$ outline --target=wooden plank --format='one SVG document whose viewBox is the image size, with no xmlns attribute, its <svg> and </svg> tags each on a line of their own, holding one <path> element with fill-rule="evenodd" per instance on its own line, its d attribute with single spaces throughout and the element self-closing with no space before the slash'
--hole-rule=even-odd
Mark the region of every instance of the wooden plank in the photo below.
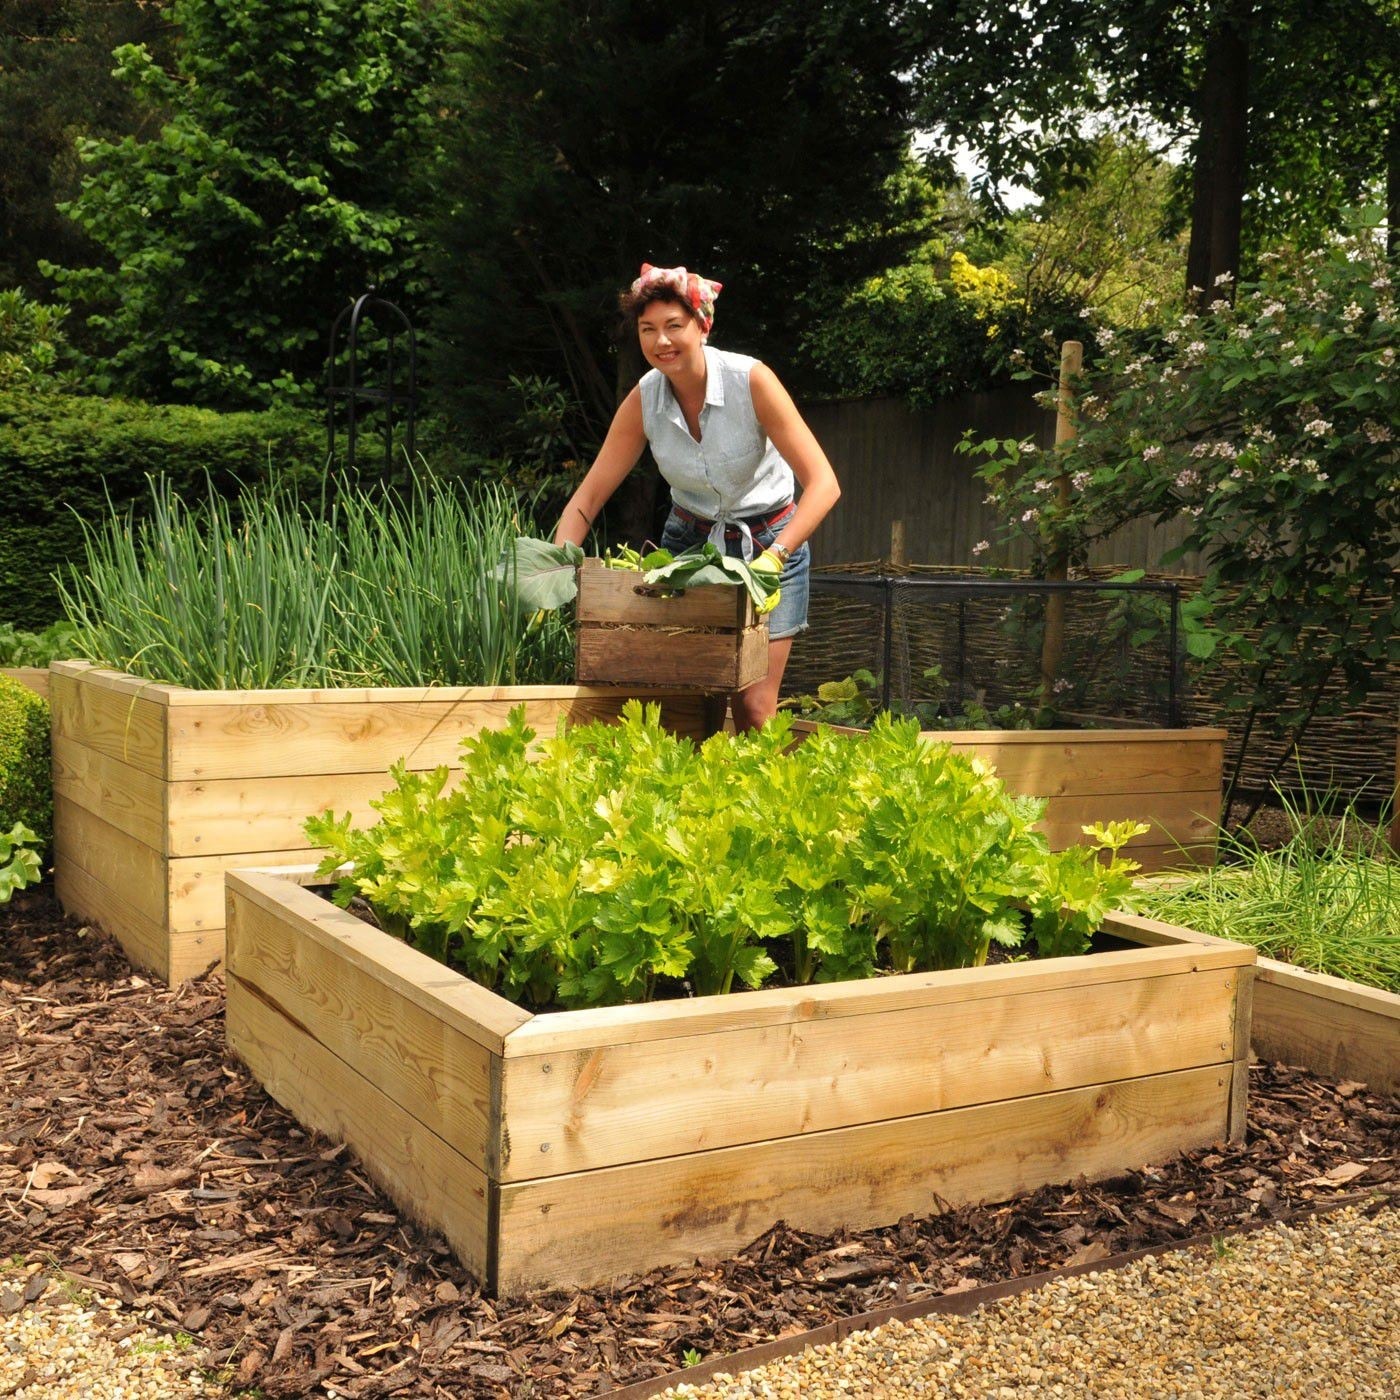
<svg viewBox="0 0 1400 1400">
<path fill-rule="evenodd" d="M 47 667 L 10 667 L 0 669 L 0 675 L 24 686 L 46 700 L 50 694 L 49 673 Z"/>
<path fill-rule="evenodd" d="M 1255 981 L 1252 1026 L 1253 1048 L 1261 1059 L 1299 1065 L 1328 1076 L 1362 1082 L 1382 1093 L 1400 1093 L 1400 996 L 1294 968 L 1263 958 Z"/>
<path fill-rule="evenodd" d="M 121 898 L 126 905 L 153 924 L 165 925 L 167 910 L 165 863 L 159 851 L 57 792 L 54 799 L 55 845 L 65 858 Z"/>
<path fill-rule="evenodd" d="M 741 632 L 697 632 L 663 633 L 659 630 L 579 624 L 576 633 L 576 673 L 580 680 L 609 680 L 624 685 L 680 686 L 729 691 L 743 688 L 766 676 L 768 638 L 766 624 Z"/>
<path fill-rule="evenodd" d="M 101 816 L 105 822 L 160 852 L 166 844 L 166 786 L 162 779 L 71 738 L 55 733 L 52 740 L 54 792 L 76 805 Z"/>
<path fill-rule="evenodd" d="M 1233 1013 L 1232 1036 L 1233 1064 L 1231 1076 L 1228 1133 L 1228 1140 L 1232 1145 L 1241 1146 L 1246 1142 L 1253 997 L 1256 969 L 1245 967 L 1237 970 Z"/>
<path fill-rule="evenodd" d="M 1185 927 L 1140 915 L 1116 911 L 1105 916 L 1101 926 L 1104 932 L 1128 938 L 1145 947 L 1193 945 L 1202 947 L 1233 948 L 1241 952 L 1254 952 L 1251 946 Z"/>
<path fill-rule="evenodd" d="M 355 966 L 496 1055 L 501 1053 L 505 1036 L 533 1019 L 527 1012 L 290 880 L 280 879 L 275 872 L 237 871 L 227 875 L 229 904 L 243 898 L 286 921 L 296 935 L 333 949 Z"/>
<path fill-rule="evenodd" d="M 55 859 L 55 892 L 62 907 L 70 915 L 101 927 L 118 941 L 132 965 L 168 982 L 170 969 L 169 940 L 163 923 L 153 922 L 114 891 L 98 882 L 73 860 L 60 852 Z"/>
<path fill-rule="evenodd" d="M 497 1159 L 492 1066 L 499 1058 L 425 1007 L 400 995 L 398 988 L 342 955 L 340 948 L 302 935 L 288 920 L 245 898 L 234 895 L 228 925 L 226 966 L 229 974 L 277 1010 L 467 1160 L 494 1175 Z"/>
<path fill-rule="evenodd" d="M 627 1272 L 691 1261 L 698 1254 L 732 1255 L 781 1218 L 792 1228 L 823 1233 L 890 1223 L 907 1214 L 935 1214 L 947 1204 L 1001 1200 L 1047 1183 L 1101 1177 L 1224 1138 L 1227 1128 L 1229 1064 L 1225 1064 L 780 1140 L 501 1186 L 499 1284 L 502 1294 L 537 1286 L 585 1286 Z"/>
<path fill-rule="evenodd" d="M 1166 872 L 1196 869 L 1214 864 L 1217 851 L 1212 843 L 1180 845 L 1134 845 L 1128 855 L 1141 866 L 1140 875 L 1145 876 Z"/>
<path fill-rule="evenodd" d="M 491 1259 L 488 1226 L 490 1188 L 483 1172 L 321 1045 L 301 1027 L 269 1005 L 233 975 L 227 983 L 227 1035 L 230 1046 L 273 1097 L 307 1126 L 351 1147 L 368 1173 L 406 1213 L 444 1234 L 463 1263 L 481 1279 L 489 1278 Z"/>
<path fill-rule="evenodd" d="M 272 851 L 295 852 L 307 849 L 305 819 L 329 809 L 338 815 L 349 811 L 357 823 L 378 820 L 369 804 L 393 785 L 388 772 L 362 774 L 301 776 L 173 782 L 167 786 L 167 852 L 172 856 L 217 856 Z M 462 780 L 460 770 L 448 776 L 449 788 Z"/>
<path fill-rule="evenodd" d="M 1153 733 L 1141 740 L 1118 734 L 1118 743 L 1081 743 L 1077 734 L 1060 736 L 1039 745 L 999 743 L 953 737 L 950 744 L 955 752 L 984 759 L 1012 790 L 1051 798 L 1092 794 L 1130 794 L 1186 791 L 1215 793 L 1217 807 L 1223 754 L 1222 740 L 1160 739 Z"/>
<path fill-rule="evenodd" d="M 633 624 L 653 628 L 710 627 L 736 630 L 753 625 L 756 620 L 747 588 L 718 585 L 694 588 L 672 596 L 660 596 L 653 590 L 646 590 L 639 573 L 608 568 L 597 559 L 587 559 L 580 568 L 576 618 L 581 623 Z"/>
<path fill-rule="evenodd" d="M 974 1001 L 1034 990 L 1126 981 L 1253 964 L 1254 949 L 1221 941 L 1219 946 L 1183 945 L 1133 949 L 1049 960 L 787 988 L 775 988 L 738 994 L 543 1014 L 528 1019 L 506 1039 L 505 1057 L 593 1050 L 600 1046 L 716 1033 L 730 1029 L 795 1024 L 964 1001 Z"/>
<path fill-rule="evenodd" d="M 509 1146 L 498 1179 L 508 1181 L 575 1172 L 1014 1098 L 1217 1063 L 1234 1056 L 1234 1008 L 1240 969 L 1056 989 L 889 1012 L 505 1060 L 501 1101 Z"/>
<path fill-rule="evenodd" d="M 171 709 L 169 777 L 173 780 L 280 777 L 361 773 L 386 774 L 391 764 L 403 759 L 413 770 L 458 765 L 462 741 L 479 730 L 504 727 L 513 708 L 524 704 L 527 722 L 542 736 L 552 736 L 561 716 L 573 724 L 616 719 L 631 693 L 591 694 L 574 688 L 561 695 L 536 698 L 510 695 L 500 698 L 443 701 L 422 699 L 269 703 L 226 703 L 176 706 Z M 681 706 L 681 716 L 693 722 L 698 716 L 697 706 Z"/>
<path fill-rule="evenodd" d="M 187 979 L 200 976 L 222 965 L 224 953 L 223 928 L 208 930 L 191 930 L 167 931 L 168 957 L 167 983 L 173 987 Z"/>
<path fill-rule="evenodd" d="M 89 671 L 74 675 L 67 668 L 77 663 L 56 663 L 51 669 L 50 700 L 55 738 L 69 739 L 158 779 L 166 776 L 166 707 L 160 700 L 135 691 L 125 691 L 102 683 L 102 674 Z"/>
<path fill-rule="evenodd" d="M 298 850 L 174 858 L 166 861 L 166 881 L 168 893 L 167 922 L 172 934 L 193 931 L 219 932 L 225 927 L 225 877 L 228 870 L 236 869 L 315 865 L 321 853 L 311 847 Z"/>
<path fill-rule="evenodd" d="M 128 698 L 139 697 L 166 706 L 182 688 L 144 678 L 79 660 L 66 660 L 51 663 L 50 672 L 79 682 L 90 687 L 108 691 Z"/>
<path fill-rule="evenodd" d="M 1185 792 L 1147 792 L 1057 797 L 1049 799 L 1044 818 L 1036 826 L 1057 850 L 1086 840 L 1081 829 L 1086 824 L 1134 819 L 1151 823 L 1151 829 L 1123 847 L 1131 855 L 1135 845 L 1154 847 L 1175 843 L 1197 846 L 1213 845 L 1218 809 L 1218 794 L 1213 791 Z"/>
</svg>

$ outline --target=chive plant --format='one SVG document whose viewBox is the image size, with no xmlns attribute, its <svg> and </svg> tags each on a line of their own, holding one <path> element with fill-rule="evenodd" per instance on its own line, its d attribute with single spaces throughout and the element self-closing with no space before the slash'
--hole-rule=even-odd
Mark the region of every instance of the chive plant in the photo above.
<svg viewBox="0 0 1400 1400">
<path fill-rule="evenodd" d="M 139 522 L 114 513 L 97 525 L 84 524 L 84 560 L 58 581 L 68 616 L 78 627 L 84 656 L 139 675 L 203 689 L 252 689 L 332 685 L 511 684 L 567 679 L 572 659 L 568 625 L 555 615 L 533 620 L 517 605 L 497 566 L 506 543 L 534 528 L 505 488 L 419 480 L 407 499 L 386 491 L 351 489 L 318 509 L 299 502 L 284 490 L 246 491 L 231 503 L 212 492 L 192 506 L 163 481 L 152 481 L 149 514 Z"/>
<path fill-rule="evenodd" d="M 1218 865 L 1161 887 L 1142 888 L 1144 911 L 1164 920 L 1254 945 L 1260 953 L 1301 967 L 1400 993 L 1400 861 L 1391 853 L 1384 837 L 1384 823 L 1367 823 L 1352 802 L 1338 812 L 1336 802 L 1298 803 L 1281 795 L 1290 835 L 1280 847 L 1265 851 L 1245 834 L 1221 834 Z"/>
</svg>

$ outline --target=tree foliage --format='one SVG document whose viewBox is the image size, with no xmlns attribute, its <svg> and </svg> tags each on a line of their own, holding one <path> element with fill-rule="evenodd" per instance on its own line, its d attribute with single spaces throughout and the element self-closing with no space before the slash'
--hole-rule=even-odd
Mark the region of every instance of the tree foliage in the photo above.
<svg viewBox="0 0 1400 1400">
<path fill-rule="evenodd" d="M 427 85 L 438 61 L 435 13 L 416 0 L 172 0 L 170 14 L 180 33 L 172 71 L 166 71 L 146 45 L 126 45 L 116 50 L 118 76 L 141 101 L 170 115 L 154 138 L 84 139 L 79 145 L 86 172 L 79 195 L 65 208 L 106 255 L 102 266 L 48 267 L 65 299 L 81 309 L 102 353 L 91 365 L 93 388 L 217 406 L 258 405 L 304 392 L 318 378 L 328 324 L 345 300 L 374 283 L 383 294 L 412 301 L 424 291 L 418 211 L 436 126 Z"/>
<path fill-rule="evenodd" d="M 90 260 L 95 251 L 80 227 L 64 217 L 56 206 L 76 194 L 81 176 L 75 141 L 80 136 L 114 139 L 144 131 L 156 116 L 113 76 L 113 49 L 127 43 L 144 43 L 162 60 L 169 48 L 165 0 L 8 0 L 0 9 L 0 201 L 0 286 L 21 288 L 35 298 L 47 289 L 38 265 L 40 258 L 71 265 Z"/>
<path fill-rule="evenodd" d="M 1353 704 L 1384 685 L 1400 654 L 1400 605 L 1393 573 L 1400 550 L 1400 340 L 1394 269 L 1372 228 L 1312 252 L 1266 258 L 1259 281 L 1243 288 L 1234 307 L 1220 296 L 1203 315 L 1188 313 L 1152 342 L 1101 329 L 1099 365 L 1080 387 L 1080 437 L 1060 451 L 1012 441 L 983 444 L 991 459 L 983 469 L 1013 526 L 1031 533 L 1048 553 L 1082 554 L 1088 543 L 1137 518 L 1165 521 L 1185 514 L 1190 530 L 1175 554 L 1199 549 L 1208 563 L 1202 589 L 1189 605 L 1190 651 L 1221 660 L 1225 703 L 1246 713 L 1246 739 L 1256 724 L 1290 737 L 1285 762 L 1315 713 Z M 1055 487 L 1063 473 L 1073 487 L 1063 502 Z"/>
<path fill-rule="evenodd" d="M 818 6 L 799 0 L 744 7 L 713 0 L 678 6 L 647 0 L 475 0 L 460 5 L 453 37 L 449 165 L 442 184 L 449 197 L 437 230 L 443 306 L 436 323 L 435 375 L 460 420 L 481 424 L 512 416 L 501 404 L 508 372 L 556 380 L 582 405 L 586 437 L 601 432 L 623 387 L 642 369 L 639 356 L 616 364 L 611 343 L 617 289 L 635 277 L 641 260 L 690 266 L 725 283 L 716 332 L 719 343 L 761 353 L 786 367 L 806 314 L 800 299 L 837 265 L 855 272 L 880 267 L 893 258 L 888 234 L 858 247 L 840 242 L 840 233 L 864 219 L 877 228 L 888 199 L 886 182 L 906 151 L 908 110 L 902 5 L 879 0 L 838 0 Z"/>
<path fill-rule="evenodd" d="M 961 0 L 925 0 L 919 7 L 923 118 L 950 142 L 963 139 L 983 156 L 989 181 L 1053 185 L 1089 156 L 1088 112 L 1128 113 L 1185 144 L 1192 192 L 1182 189 L 1179 208 L 1190 213 L 1195 283 L 1209 290 L 1220 271 L 1240 272 L 1241 245 L 1245 264 L 1282 235 L 1314 238 L 1336 226 L 1343 206 L 1371 193 L 1400 149 L 1393 139 L 1400 119 L 1400 7 L 1392 0 L 1088 0 L 1028 0 L 1011 7 L 977 6 L 975 20 Z"/>
</svg>

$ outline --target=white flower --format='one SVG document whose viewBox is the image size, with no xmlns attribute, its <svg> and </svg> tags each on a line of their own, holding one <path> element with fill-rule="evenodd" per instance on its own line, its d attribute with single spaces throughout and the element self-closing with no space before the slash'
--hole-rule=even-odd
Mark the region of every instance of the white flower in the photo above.
<svg viewBox="0 0 1400 1400">
<path fill-rule="evenodd" d="M 979 556 L 989 550 L 991 546 L 988 540 L 984 539 L 979 541 L 973 546 L 972 551 L 973 556 Z"/>
<path fill-rule="evenodd" d="M 1251 337 L 1252 332 L 1250 327 L 1242 324 L 1236 327 L 1233 335 L 1242 340 L 1246 340 Z"/>
<path fill-rule="evenodd" d="M 1150 461 L 1160 456 L 1162 448 L 1158 445 L 1151 445 L 1143 450 L 1142 457 L 1144 461 Z"/>
<path fill-rule="evenodd" d="M 1095 332 L 1095 337 L 1099 346 L 1106 349 L 1112 345 L 1115 339 L 1115 334 L 1112 329 L 1105 327 L 1100 327 Z"/>
<path fill-rule="evenodd" d="M 1368 441 L 1374 444 L 1381 444 L 1391 441 L 1392 433 L 1389 426 L 1368 419 L 1363 425 L 1363 431 Z"/>
<path fill-rule="evenodd" d="M 1222 286 L 1227 285 L 1234 280 L 1233 274 L 1228 271 L 1224 271 L 1216 276 L 1213 286 Z"/>
<path fill-rule="evenodd" d="M 1033 485 L 1033 490 L 1038 493 L 1049 492 L 1053 487 L 1053 481 L 1043 478 L 1037 480 Z"/>
<path fill-rule="evenodd" d="M 1068 678 L 1060 677 L 1055 680 L 1052 687 L 1053 692 L 1057 694 L 1062 694 L 1072 688 L 1072 683 Z"/>
<path fill-rule="evenodd" d="M 1317 417 L 1304 425 L 1304 432 L 1312 436 L 1325 437 L 1332 431 L 1332 424 L 1328 421 Z"/>
<path fill-rule="evenodd" d="M 1089 484 L 1092 475 L 1087 471 L 1077 471 L 1071 477 L 1071 483 L 1074 490 L 1079 491 L 1083 491 Z"/>
<path fill-rule="evenodd" d="M 1377 290 L 1388 290 L 1392 284 L 1389 278 L 1382 273 L 1370 283 L 1371 287 Z"/>
<path fill-rule="evenodd" d="M 1189 491 L 1199 484 L 1200 478 L 1199 474 L 1194 468 L 1183 468 L 1178 474 L 1175 481 L 1177 489 L 1181 491 Z"/>
<path fill-rule="evenodd" d="M 1025 511 L 1020 518 L 1022 524 L 1028 524 L 1033 522 L 1037 519 L 1039 514 L 1038 510 L 1034 508 L 1030 508 Z"/>
<path fill-rule="evenodd" d="M 1301 367 L 1304 363 L 1304 356 L 1300 355 L 1295 355 L 1288 360 L 1291 367 Z"/>
</svg>

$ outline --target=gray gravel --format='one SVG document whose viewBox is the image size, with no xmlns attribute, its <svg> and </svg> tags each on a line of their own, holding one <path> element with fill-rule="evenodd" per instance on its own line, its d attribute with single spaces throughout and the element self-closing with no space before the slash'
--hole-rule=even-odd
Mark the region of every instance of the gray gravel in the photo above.
<svg viewBox="0 0 1400 1400">
<path fill-rule="evenodd" d="M 720 1375 L 705 1385 L 681 1385 L 665 1394 L 695 1400 L 740 1400 L 744 1397 L 799 1397 L 804 1400 L 859 1396 L 1072 1397 L 1354 1397 L 1395 1400 L 1400 1396 L 1400 1213 L 1394 1206 L 1367 1216 L 1354 1207 L 1306 1221 L 1221 1240 L 1213 1249 L 1149 1257 L 1123 1270 L 1062 1279 L 964 1317 L 942 1315 L 879 1327 L 736 1376 Z"/>
</svg>

